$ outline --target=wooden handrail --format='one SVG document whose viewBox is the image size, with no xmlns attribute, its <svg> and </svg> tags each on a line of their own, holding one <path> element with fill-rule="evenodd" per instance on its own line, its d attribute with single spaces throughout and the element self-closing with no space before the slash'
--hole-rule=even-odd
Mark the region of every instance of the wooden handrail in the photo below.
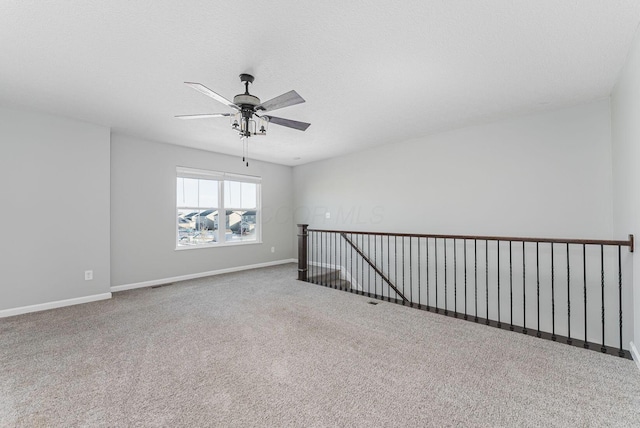
<svg viewBox="0 0 640 428">
<path fill-rule="evenodd" d="M 309 228 L 308 231 L 344 234 L 375 235 L 380 236 L 412 237 L 417 238 L 439 238 L 469 240 L 502 241 L 522 242 L 543 243 L 573 244 L 596 245 L 604 245 L 625 246 L 629 247 L 631 253 L 634 251 L 634 237 L 631 233 L 628 240 L 607 240 L 575 239 L 545 238 L 521 237 L 491 236 L 457 235 L 429 234 L 398 233 L 378 232 L 355 231 L 320 229 L 313 229 Z"/>
</svg>

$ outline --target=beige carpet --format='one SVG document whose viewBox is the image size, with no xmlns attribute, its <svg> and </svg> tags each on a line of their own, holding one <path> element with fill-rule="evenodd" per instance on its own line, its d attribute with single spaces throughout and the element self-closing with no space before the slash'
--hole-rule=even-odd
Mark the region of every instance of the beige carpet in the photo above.
<svg viewBox="0 0 640 428">
<path fill-rule="evenodd" d="M 110 300 L 0 320 L 0 427 L 66 426 L 166 426 L 170 427 L 233 426 L 393 426 L 579 427 L 588 426 L 640 426 L 640 371 L 632 361 L 383 302 L 373 305 L 364 297 L 296 281 L 296 266 L 287 265 L 114 294 Z"/>
</svg>

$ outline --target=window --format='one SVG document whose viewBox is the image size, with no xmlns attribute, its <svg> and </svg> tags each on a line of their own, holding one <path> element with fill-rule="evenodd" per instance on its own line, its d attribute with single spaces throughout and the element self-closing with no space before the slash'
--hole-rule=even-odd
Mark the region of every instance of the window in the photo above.
<svg viewBox="0 0 640 428">
<path fill-rule="evenodd" d="M 222 245 L 234 243 L 260 242 L 260 177 L 248 176 L 178 167 L 176 188 L 177 202 L 177 248 L 189 248 Z"/>
<path fill-rule="evenodd" d="M 226 228 L 231 231 L 230 237 L 230 241 L 240 241 L 255 240 L 257 208 L 257 184 L 235 181 L 224 181 L 224 205 L 226 212 Z"/>
</svg>

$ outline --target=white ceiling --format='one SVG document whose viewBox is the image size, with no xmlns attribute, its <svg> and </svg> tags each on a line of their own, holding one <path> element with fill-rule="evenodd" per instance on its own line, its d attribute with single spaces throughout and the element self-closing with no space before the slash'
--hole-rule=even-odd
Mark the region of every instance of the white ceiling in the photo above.
<svg viewBox="0 0 640 428">
<path fill-rule="evenodd" d="M 250 90 L 264 101 L 294 88 L 308 102 L 276 111 L 273 115 L 313 123 L 305 133 L 271 124 L 267 137 L 251 137 L 249 150 L 254 158 L 291 166 L 484 121 L 584 102 L 609 95 L 624 62 L 640 17 L 640 0 L 505 0 L 329 1 L 273 0 L 269 1 L 81 0 L 0 0 L 0 103 L 14 103 L 111 127 L 117 131 L 165 142 L 236 155 L 241 155 L 241 143 L 226 118 L 184 121 L 172 118 L 177 114 L 228 112 L 228 108 L 182 84 L 186 81 L 200 82 L 229 99 L 243 90 L 238 75 L 245 71 L 257 77 Z"/>
</svg>

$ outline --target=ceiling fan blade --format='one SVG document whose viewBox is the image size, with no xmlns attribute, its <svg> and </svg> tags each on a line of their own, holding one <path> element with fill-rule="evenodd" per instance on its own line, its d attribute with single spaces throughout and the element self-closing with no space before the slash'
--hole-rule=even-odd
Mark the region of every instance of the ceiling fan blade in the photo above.
<svg viewBox="0 0 640 428">
<path fill-rule="evenodd" d="M 296 121 L 288 119 L 264 115 L 263 117 L 268 119 L 270 123 L 272 123 L 283 126 L 299 130 L 304 131 L 310 126 L 310 123 Z"/>
<path fill-rule="evenodd" d="M 184 82 L 185 84 L 198 91 L 214 99 L 219 102 L 237 110 L 240 110 L 240 108 L 232 102 L 203 85 L 199 83 L 191 82 Z"/>
<path fill-rule="evenodd" d="M 306 101 L 294 90 L 293 90 L 286 93 L 267 101 L 256 107 L 257 110 L 270 111 L 301 103 Z"/>
<path fill-rule="evenodd" d="M 216 113 L 214 114 L 204 114 L 182 115 L 176 115 L 175 118 L 184 119 L 188 120 L 191 119 L 215 118 L 220 117 L 227 117 L 231 116 L 231 113 Z"/>
</svg>

